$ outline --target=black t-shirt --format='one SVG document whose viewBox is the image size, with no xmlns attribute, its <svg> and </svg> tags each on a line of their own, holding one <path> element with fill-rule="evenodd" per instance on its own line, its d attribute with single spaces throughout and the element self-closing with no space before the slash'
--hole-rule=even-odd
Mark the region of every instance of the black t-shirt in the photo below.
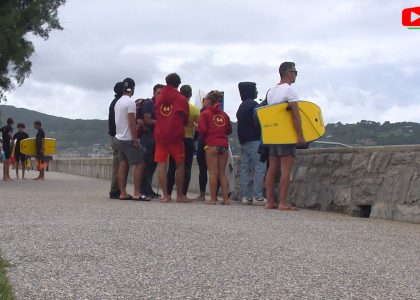
<svg viewBox="0 0 420 300">
<path fill-rule="evenodd" d="M 36 146 L 38 155 L 40 155 L 41 154 L 42 146 L 43 139 L 45 138 L 45 133 L 42 128 L 39 128 L 37 133 L 36 136 Z"/>
<path fill-rule="evenodd" d="M 156 120 L 156 117 L 154 108 L 155 104 L 154 101 L 154 97 L 151 99 L 147 99 L 143 100 L 141 108 L 141 118 L 143 119 L 145 113 L 150 114 L 152 120 Z M 144 128 L 143 132 L 153 132 L 154 127 L 153 126 L 149 126 L 145 124 L 144 123 Z"/>
<path fill-rule="evenodd" d="M 10 148 L 11 138 L 13 133 L 13 129 L 12 126 L 8 125 L 7 125 L 1 128 L 2 133 L 3 147 L 4 148 Z"/>
<path fill-rule="evenodd" d="M 29 138 L 29 135 L 25 132 L 17 132 L 17 133 L 13 135 L 13 140 L 16 140 L 15 147 L 15 151 L 16 153 L 20 153 L 20 141 L 24 139 Z"/>
</svg>

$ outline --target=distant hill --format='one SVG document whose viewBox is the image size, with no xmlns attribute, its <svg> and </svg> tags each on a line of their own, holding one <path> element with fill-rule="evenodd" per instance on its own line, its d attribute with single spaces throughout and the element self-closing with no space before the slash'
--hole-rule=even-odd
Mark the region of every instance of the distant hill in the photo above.
<svg viewBox="0 0 420 300">
<path fill-rule="evenodd" d="M 0 105 L 1 119 L 2 126 L 5 124 L 8 117 L 12 117 L 15 121 L 15 125 L 20 122 L 24 123 L 26 127 L 26 132 L 31 136 L 35 136 L 35 130 L 32 123 L 36 120 L 40 120 L 47 137 L 56 138 L 58 151 L 72 151 L 81 153 L 83 155 L 91 152 L 100 145 L 104 148 L 109 147 L 110 142 L 110 138 L 108 134 L 108 127 L 107 120 L 87 120 L 62 118 L 22 108 L 17 108 L 13 106 L 5 105 Z"/>
<path fill-rule="evenodd" d="M 0 118 L 2 127 L 8 117 L 12 117 L 15 122 L 15 126 L 19 122 L 23 122 L 26 126 L 26 130 L 30 136 L 35 136 L 35 131 L 32 124 L 36 120 L 40 120 L 46 133 L 47 137 L 51 137 L 56 138 L 58 142 L 57 146 L 60 153 L 64 156 L 71 156 L 82 157 L 91 155 L 100 156 L 106 156 L 110 155 L 110 138 L 107 133 L 108 129 L 108 125 L 107 120 L 91 120 L 71 119 L 53 116 L 22 108 L 18 108 L 8 105 L 0 105 Z M 402 122 L 394 123 L 386 122 L 382 124 L 377 122 L 363 120 L 355 124 L 349 124 L 335 123 L 326 125 L 326 133 L 321 141 L 342 143 L 352 146 L 394 145 L 413 144 L 420 144 L 420 124 L 412 122 Z M 232 123 L 233 131 L 230 137 L 230 141 L 233 153 L 239 156 L 240 150 L 236 132 L 237 124 Z M 312 143 L 310 147 L 326 147 L 322 144 Z"/>
<path fill-rule="evenodd" d="M 346 124 L 338 123 L 328 124 L 326 127 L 326 133 L 322 139 L 324 141 L 332 141 L 339 142 L 353 146 L 399 145 L 414 144 L 420 144 L 420 124 L 412 122 L 399 122 L 395 123 L 385 122 L 383 124 L 372 121 L 363 120 L 355 124 Z"/>
</svg>

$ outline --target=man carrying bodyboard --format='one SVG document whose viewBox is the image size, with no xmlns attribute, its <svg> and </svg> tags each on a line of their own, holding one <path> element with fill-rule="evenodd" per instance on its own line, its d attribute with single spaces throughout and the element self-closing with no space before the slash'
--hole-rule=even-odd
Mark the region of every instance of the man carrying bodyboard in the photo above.
<svg viewBox="0 0 420 300">
<path fill-rule="evenodd" d="M 266 209 L 272 209 L 277 208 L 274 198 L 274 185 L 277 172 L 281 172 L 279 191 L 280 199 L 278 209 L 288 211 L 297 211 L 298 209 L 290 205 L 287 199 L 290 180 L 290 175 L 293 162 L 296 155 L 296 144 L 283 144 L 281 145 L 273 145 L 269 146 L 269 168 L 265 180 L 267 195 L 267 200 Z M 287 102 L 292 116 L 293 125 L 298 137 L 297 144 L 301 145 L 305 144 L 305 140 L 303 136 L 302 126 L 298 103 L 298 97 L 291 87 L 291 84 L 295 82 L 298 73 L 294 62 L 284 62 L 279 66 L 279 71 L 281 79 L 279 84 L 269 90 L 267 94 L 267 99 L 268 105 Z"/>
</svg>

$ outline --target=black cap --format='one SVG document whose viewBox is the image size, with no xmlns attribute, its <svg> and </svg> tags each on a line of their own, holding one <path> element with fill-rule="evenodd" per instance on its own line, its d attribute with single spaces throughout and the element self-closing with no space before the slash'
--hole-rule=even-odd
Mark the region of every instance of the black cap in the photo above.
<svg viewBox="0 0 420 300">
<path fill-rule="evenodd" d="M 132 91 L 134 89 L 135 85 L 135 84 L 134 80 L 130 78 L 126 78 L 125 80 L 124 78 L 123 85 L 123 90 L 126 91 Z"/>
</svg>

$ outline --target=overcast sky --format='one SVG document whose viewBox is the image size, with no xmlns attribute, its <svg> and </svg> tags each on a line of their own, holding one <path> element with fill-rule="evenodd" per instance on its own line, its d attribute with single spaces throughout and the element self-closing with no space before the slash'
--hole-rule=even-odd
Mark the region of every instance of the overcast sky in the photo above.
<svg viewBox="0 0 420 300">
<path fill-rule="evenodd" d="M 135 98 L 150 97 L 154 83 L 163 83 L 167 73 L 176 72 L 181 76 L 182 84 L 191 84 L 194 94 L 200 89 L 207 91 L 217 89 L 225 91 L 225 109 L 233 120 L 240 101 L 237 85 L 239 81 L 253 81 L 257 83 L 260 98 L 264 98 L 266 91 L 279 82 L 278 67 L 282 61 L 294 61 L 299 74 L 293 87 L 301 99 L 313 101 L 322 107 L 325 122 L 355 123 L 363 119 L 381 122 L 413 121 L 420 122 L 420 30 L 408 30 L 401 25 L 401 10 L 407 7 L 420 6 L 420 1 L 390 0 L 288 0 L 172 0 L 69 0 L 60 10 L 60 21 L 65 30 L 53 32 L 47 41 L 37 38 L 33 39 L 36 52 L 33 58 L 32 74 L 23 85 L 8 95 L 8 104 L 63 117 L 89 119 L 106 119 L 109 104 L 113 97 L 113 85 L 126 77 L 132 77 L 136 82 Z"/>
</svg>

